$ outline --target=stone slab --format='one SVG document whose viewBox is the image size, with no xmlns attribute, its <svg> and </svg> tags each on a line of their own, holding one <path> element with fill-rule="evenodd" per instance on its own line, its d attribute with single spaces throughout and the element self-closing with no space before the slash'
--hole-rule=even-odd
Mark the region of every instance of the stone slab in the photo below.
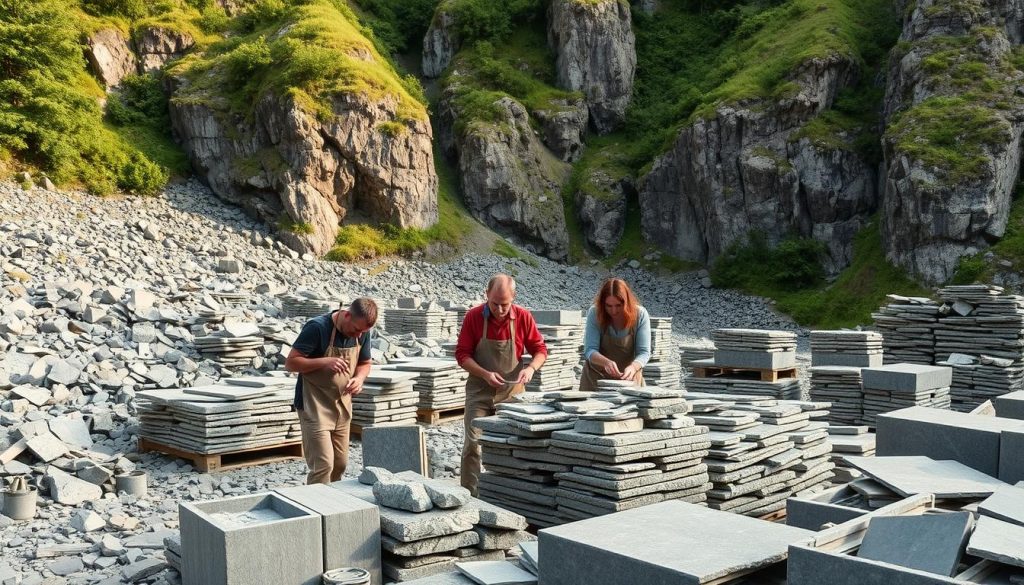
<svg viewBox="0 0 1024 585">
<path fill-rule="evenodd" d="M 841 485 L 811 496 L 803 497 L 799 496 L 788 498 L 786 502 L 786 525 L 817 531 L 821 530 L 823 525 L 827 523 L 838 524 L 867 514 L 870 511 L 837 503 L 857 495 L 848 485 Z"/>
<path fill-rule="evenodd" d="M 826 582 L 830 585 L 856 585 L 875 584 L 898 585 L 963 585 L 962 581 L 929 573 L 845 554 L 841 554 L 798 545 L 789 546 L 789 557 L 787 563 L 787 585 L 821 585 Z"/>
<path fill-rule="evenodd" d="M 1019 420 L 1024 420 L 1024 391 L 1017 391 L 999 396 L 994 399 L 994 405 L 997 417 L 1007 418 L 1011 418 Z"/>
<path fill-rule="evenodd" d="M 796 351 L 767 352 L 761 351 L 716 350 L 714 356 L 715 365 L 719 367 L 766 369 L 783 369 L 796 367 Z"/>
<path fill-rule="evenodd" d="M 255 495 L 178 505 L 182 547 L 182 582 L 209 585 L 277 585 L 284 583 L 319 585 L 323 571 L 323 544 L 322 523 L 320 515 L 277 494 L 266 493 Z M 257 518 L 251 521 L 246 519 L 245 514 Z"/>
<path fill-rule="evenodd" d="M 979 514 L 995 518 L 1002 521 L 1024 526 L 1024 488 L 1009 486 L 995 491 L 990 497 L 979 503 L 978 508 Z"/>
<path fill-rule="evenodd" d="M 861 371 L 863 387 L 872 389 L 903 393 L 921 391 L 949 387 L 952 382 L 952 368 L 948 367 L 905 363 L 896 363 L 873 368 L 865 368 Z"/>
<path fill-rule="evenodd" d="M 405 425 L 401 426 L 369 426 L 362 429 L 361 440 L 363 452 L 363 466 L 368 467 L 379 467 L 396 473 L 404 471 L 413 471 L 425 477 L 429 475 L 429 463 L 426 450 L 425 436 L 422 427 L 415 425 Z"/>
<path fill-rule="evenodd" d="M 856 457 L 848 456 L 843 459 L 848 463 L 904 497 L 917 494 L 933 494 L 937 498 L 953 498 L 986 497 L 1007 484 L 954 461 L 942 460 L 937 461 L 924 456 Z"/>
<path fill-rule="evenodd" d="M 990 517 L 981 516 L 967 546 L 967 553 L 982 558 L 1017 567 L 1024 567 L 1024 526 L 1007 523 Z"/>
<path fill-rule="evenodd" d="M 455 563 L 458 570 L 480 585 L 532 585 L 537 583 L 537 577 L 510 562 L 504 561 L 474 561 L 476 562 Z"/>
<path fill-rule="evenodd" d="M 1009 430 L 1024 431 L 1024 421 L 984 416 L 926 407 L 912 407 L 880 415 L 877 420 L 876 445 L 876 456 L 916 455 L 925 456 L 938 460 L 954 460 L 994 477 L 999 476 L 1000 445 L 1002 432 Z"/>
<path fill-rule="evenodd" d="M 546 558 L 561 559 L 561 562 L 543 563 L 540 568 L 540 580 L 547 585 L 617 585 L 623 583 L 643 583 L 649 585 L 692 585 L 766 567 L 785 560 L 789 544 L 806 541 L 813 536 L 813 532 L 676 501 L 668 501 L 539 531 L 540 546 Z"/>
<path fill-rule="evenodd" d="M 1004 431 L 1001 435 L 1000 448 L 999 479 L 1007 483 L 1015 483 L 1024 481 L 1024 432 Z"/>
<path fill-rule="evenodd" d="M 346 567 L 356 567 L 370 571 L 372 585 L 382 584 L 381 567 L 381 542 L 380 519 L 377 506 L 324 485 L 317 484 L 276 489 L 277 493 L 290 501 L 314 511 L 321 516 L 323 543 L 323 571 Z"/>
<path fill-rule="evenodd" d="M 480 513 L 478 509 L 467 506 L 453 510 L 434 509 L 426 512 L 416 513 L 382 507 L 379 509 L 382 533 L 404 542 L 410 542 L 415 540 L 467 531 L 480 521 Z M 371 487 L 360 483 L 355 478 L 329 484 L 330 487 L 372 503 L 376 503 Z"/>
<path fill-rule="evenodd" d="M 875 560 L 945 576 L 953 576 L 957 568 L 973 522 L 971 514 L 966 511 L 908 516 L 878 516 L 870 520 L 858 553 L 859 557 Z"/>
</svg>

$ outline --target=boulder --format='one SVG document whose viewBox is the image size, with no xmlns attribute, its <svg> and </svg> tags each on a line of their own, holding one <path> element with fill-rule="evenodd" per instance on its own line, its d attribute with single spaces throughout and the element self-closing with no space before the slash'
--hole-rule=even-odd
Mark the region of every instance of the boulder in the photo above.
<svg viewBox="0 0 1024 585">
<path fill-rule="evenodd" d="M 145 26 L 135 31 L 135 43 L 139 60 L 139 73 L 148 73 L 159 70 L 169 61 L 179 58 L 195 45 L 195 40 L 189 33 L 158 26 Z"/>
<path fill-rule="evenodd" d="M 91 72 L 109 89 L 118 86 L 127 75 L 137 73 L 139 66 L 136 58 L 131 48 L 129 39 L 117 29 L 109 28 L 103 28 L 89 35 L 86 40 L 86 49 L 85 53 Z"/>
<path fill-rule="evenodd" d="M 575 194 L 575 203 L 582 230 L 588 244 L 604 255 L 609 255 L 615 250 L 624 232 L 627 207 L 628 194 L 635 191 L 630 178 L 614 178 L 599 166 L 582 179 L 580 188 Z"/>
<path fill-rule="evenodd" d="M 447 69 L 460 46 L 460 42 L 454 28 L 455 21 L 447 2 L 441 2 L 438 6 L 423 41 L 422 66 L 423 76 L 430 78 L 437 78 Z"/>
<path fill-rule="evenodd" d="M 531 113 L 541 126 L 543 143 L 550 149 L 562 160 L 568 162 L 574 162 L 579 159 L 583 151 L 585 134 L 587 129 L 588 109 L 585 101 L 581 97 L 574 100 L 560 99 L 550 99 L 546 107 L 535 109 Z"/>
</svg>

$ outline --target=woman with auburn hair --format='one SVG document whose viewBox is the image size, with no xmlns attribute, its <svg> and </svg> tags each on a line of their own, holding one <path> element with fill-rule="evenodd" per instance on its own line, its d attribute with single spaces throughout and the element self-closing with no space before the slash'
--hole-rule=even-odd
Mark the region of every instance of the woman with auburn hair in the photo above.
<svg viewBox="0 0 1024 585">
<path fill-rule="evenodd" d="M 584 339 L 584 355 L 585 363 L 580 386 L 581 391 L 593 391 L 597 389 L 597 382 L 602 379 L 631 380 L 643 386 L 642 369 L 651 357 L 650 317 L 645 308 L 639 305 L 635 295 L 626 282 L 619 278 L 609 278 L 602 285 L 587 315 Z"/>
</svg>

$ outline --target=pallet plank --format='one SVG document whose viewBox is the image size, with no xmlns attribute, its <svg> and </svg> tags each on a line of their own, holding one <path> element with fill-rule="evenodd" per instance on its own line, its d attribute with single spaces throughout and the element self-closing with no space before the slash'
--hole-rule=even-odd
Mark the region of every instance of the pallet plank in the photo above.
<svg viewBox="0 0 1024 585">
<path fill-rule="evenodd" d="M 464 406 L 457 406 L 440 409 L 429 409 L 423 408 L 417 410 L 417 418 L 418 422 L 431 426 L 447 422 L 463 419 L 465 411 Z"/>
<path fill-rule="evenodd" d="M 138 443 L 138 453 L 154 451 L 191 461 L 194 467 L 201 472 L 224 471 L 244 467 L 285 461 L 303 458 L 301 441 L 295 441 L 268 446 L 215 454 L 203 454 L 190 452 L 140 437 Z"/>
</svg>

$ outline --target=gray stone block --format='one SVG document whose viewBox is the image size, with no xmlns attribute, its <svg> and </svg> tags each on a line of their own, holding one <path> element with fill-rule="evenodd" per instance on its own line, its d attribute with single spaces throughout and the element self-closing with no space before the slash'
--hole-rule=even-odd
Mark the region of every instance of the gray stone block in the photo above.
<svg viewBox="0 0 1024 585">
<path fill-rule="evenodd" d="M 970 539 L 967 549 L 967 553 L 982 558 L 1017 567 L 1024 567 L 1024 526 L 1012 524 L 989 517 L 982 516 L 979 520 L 976 528 Z"/>
<path fill-rule="evenodd" d="M 789 544 L 807 541 L 813 532 L 676 501 L 669 501 L 541 530 L 539 536 L 543 556 L 561 562 L 543 562 L 540 568 L 540 581 L 546 585 L 618 585 L 624 583 L 643 583 L 647 585 L 696 585 L 739 573 L 760 569 L 785 560 Z"/>
<path fill-rule="evenodd" d="M 898 363 L 872 368 L 865 368 L 861 371 L 863 387 L 865 388 L 895 392 L 911 392 L 950 387 L 952 380 L 952 368 L 948 367 L 903 363 Z"/>
<path fill-rule="evenodd" d="M 999 479 L 1007 483 L 1013 484 L 1024 480 L 1024 431 L 1004 431 L 1001 435 L 999 469 Z"/>
<path fill-rule="evenodd" d="M 370 571 L 372 585 L 381 585 L 381 536 L 378 506 L 323 485 L 318 484 L 277 489 L 277 493 L 289 500 L 321 515 L 322 523 L 324 571 L 345 567 L 355 567 Z"/>
<path fill-rule="evenodd" d="M 938 460 L 954 460 L 993 477 L 999 477 L 1001 435 L 1006 430 L 1018 430 L 1024 432 L 1024 421 L 977 415 L 924 407 L 913 407 L 881 415 L 877 418 L 876 453 L 878 457 L 914 455 L 926 456 Z"/>
<path fill-rule="evenodd" d="M 997 417 L 1017 419 L 1024 420 L 1024 391 L 1019 391 L 999 396 L 994 399 L 994 404 Z"/>
<path fill-rule="evenodd" d="M 786 525 L 817 531 L 826 523 L 838 524 L 864 515 L 870 511 L 841 504 L 840 502 L 856 497 L 858 493 L 845 484 L 808 497 L 790 497 L 786 503 Z"/>
<path fill-rule="evenodd" d="M 284 583 L 319 585 L 324 565 L 322 523 L 320 515 L 275 493 L 266 493 L 204 502 L 180 504 L 179 513 L 182 548 L 182 583 L 202 583 L 206 585 L 277 585 Z"/>
<path fill-rule="evenodd" d="M 433 508 L 432 500 L 423 485 L 417 482 L 411 482 L 395 478 L 381 480 L 374 484 L 372 488 L 374 496 L 379 505 L 391 508 L 413 512 L 424 512 Z"/>
<path fill-rule="evenodd" d="M 953 576 L 957 568 L 973 522 L 971 513 L 966 512 L 951 512 L 909 516 L 879 516 L 870 520 L 858 553 L 858 557 L 875 560 L 945 576 Z"/>
<path fill-rule="evenodd" d="M 769 369 L 782 369 L 796 367 L 796 351 L 771 352 L 757 351 L 723 350 L 716 350 L 714 360 L 716 366 L 723 367 Z"/>
<path fill-rule="evenodd" d="M 789 557 L 787 563 L 787 585 L 821 585 L 825 583 L 832 585 L 856 585 L 875 584 L 898 585 L 963 585 L 963 582 L 947 577 L 864 558 L 821 550 L 799 545 L 789 546 Z"/>
<path fill-rule="evenodd" d="M 471 530 L 480 520 L 480 510 L 466 506 L 453 510 L 435 509 L 421 513 L 415 513 L 383 507 L 379 509 L 382 533 L 401 541 L 406 542 L 432 537 L 448 535 Z M 329 484 L 330 487 L 372 503 L 376 502 L 371 488 L 352 479 Z"/>
<path fill-rule="evenodd" d="M 580 311 L 558 310 L 535 310 L 531 312 L 537 324 L 542 325 L 578 325 L 582 323 L 582 314 Z"/>
<path fill-rule="evenodd" d="M 981 502 L 978 506 L 979 514 L 995 518 L 1002 521 L 1024 526 L 1024 488 L 1009 486 L 995 491 L 990 497 Z"/>
<path fill-rule="evenodd" d="M 874 354 L 854 353 L 824 352 L 814 352 L 812 355 L 812 367 L 825 366 L 835 366 L 869 368 L 875 368 L 883 365 L 883 354 L 879 353 Z"/>
<path fill-rule="evenodd" d="M 361 437 L 364 467 L 379 467 L 393 472 L 412 471 L 425 477 L 429 475 L 429 464 L 426 452 L 425 439 L 422 427 L 415 425 L 406 426 L 371 426 L 363 428 Z"/>
<path fill-rule="evenodd" d="M 1007 484 L 955 461 L 938 461 L 922 456 L 864 457 L 848 456 L 843 459 L 848 463 L 904 497 L 919 494 L 932 494 L 937 498 L 974 498 L 987 497 Z"/>
</svg>

